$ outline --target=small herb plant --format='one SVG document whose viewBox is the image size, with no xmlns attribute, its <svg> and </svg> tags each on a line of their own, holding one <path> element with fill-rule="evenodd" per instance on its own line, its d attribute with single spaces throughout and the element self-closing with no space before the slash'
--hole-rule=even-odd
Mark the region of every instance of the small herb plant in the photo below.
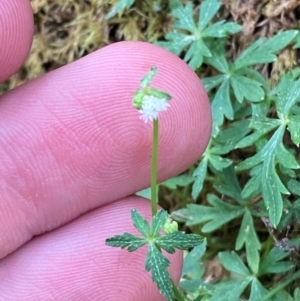
<svg viewBox="0 0 300 301">
<path fill-rule="evenodd" d="M 167 93 L 149 86 L 157 72 L 157 67 L 152 67 L 147 75 L 140 82 L 141 88 L 137 90 L 133 99 L 133 106 L 141 113 L 140 118 L 145 122 L 153 122 L 153 140 L 152 151 L 151 174 L 151 198 L 152 220 L 150 224 L 135 208 L 131 212 L 131 216 L 134 226 L 142 236 L 138 236 L 125 232 L 124 234 L 115 236 L 106 240 L 106 244 L 113 247 L 127 248 L 128 252 L 133 252 L 147 244 L 148 249 L 147 256 L 145 260 L 145 271 L 151 272 L 152 280 L 156 283 L 159 290 L 168 300 L 175 300 L 175 295 L 177 300 L 184 300 L 180 293 L 173 282 L 167 269 L 171 262 L 161 253 L 162 249 L 171 254 L 175 253 L 175 249 L 186 250 L 202 243 L 203 240 L 199 234 L 186 234 L 178 229 L 177 223 L 169 218 L 167 211 L 163 210 L 157 211 L 157 195 L 156 191 L 157 183 L 157 171 L 158 137 L 159 113 L 166 110 L 169 105 L 168 101 L 171 101 L 171 96 Z"/>
<path fill-rule="evenodd" d="M 127 234 L 107 241 L 112 245 L 126 247 L 131 251 L 147 242 L 149 250 L 145 270 L 151 270 L 153 279 L 167 299 L 175 300 L 214 301 L 300 301 L 299 237 L 300 209 L 300 167 L 299 163 L 300 125 L 300 68 L 296 68 L 297 56 L 287 59 L 289 68 L 283 68 L 275 82 L 272 74 L 275 65 L 285 52 L 296 53 L 300 47 L 300 34 L 298 26 L 288 30 L 280 30 L 272 36 L 258 38 L 232 57 L 230 53 L 236 36 L 243 35 L 243 27 L 231 20 L 222 19 L 222 2 L 218 0 L 203 0 L 196 8 L 193 1 L 170 0 L 168 8 L 172 23 L 165 35 L 154 42 L 183 58 L 199 76 L 210 98 L 213 117 L 213 130 L 211 140 L 201 159 L 185 173 L 158 185 L 160 190 L 182 200 L 182 209 L 171 212 L 171 218 L 189 227 L 192 232 L 207 237 L 203 242 L 199 236 L 186 236 L 181 232 L 160 234 L 168 214 L 164 211 L 156 212 L 156 186 L 138 193 L 145 196 L 151 192 L 153 218 L 151 226 L 134 211 L 132 219 L 144 238 L 137 238 Z M 141 88 L 135 96 L 135 107 L 139 110 L 144 121 L 153 121 L 153 150 L 156 144 L 158 117 L 157 112 L 148 112 L 148 105 L 166 110 L 169 104 L 167 95 L 150 87 L 150 82 L 156 71 L 152 70 L 141 82 Z M 168 275 L 160 277 L 147 263 L 154 256 L 161 264 L 165 274 L 168 263 L 162 256 L 160 249 L 168 251 L 195 245 L 193 250 L 186 253 L 181 281 L 175 292 L 171 290 L 172 283 Z M 222 272 L 218 278 L 213 281 L 213 273 L 207 275 L 207 264 L 214 259 Z M 174 234 L 190 241 L 188 245 L 175 245 L 172 238 Z M 156 182 L 155 173 L 155 151 L 152 155 L 152 184 Z M 127 1 L 123 13 L 130 7 L 132 15 L 137 1 Z M 146 1 L 154 6 L 166 7 L 165 1 Z M 167 279 L 168 293 L 162 290 L 162 279 Z M 161 219 L 161 227 L 157 231 L 155 224 Z M 166 101 L 156 100 L 156 104 L 149 105 L 150 101 L 157 98 Z M 143 99 L 148 100 L 143 106 Z"/>
</svg>

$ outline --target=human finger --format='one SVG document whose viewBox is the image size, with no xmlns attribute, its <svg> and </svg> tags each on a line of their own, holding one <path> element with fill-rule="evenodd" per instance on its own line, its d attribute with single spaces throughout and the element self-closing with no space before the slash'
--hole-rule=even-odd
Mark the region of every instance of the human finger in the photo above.
<svg viewBox="0 0 300 301">
<path fill-rule="evenodd" d="M 172 94 L 173 99 L 167 112 L 162 112 L 160 121 L 159 164 L 158 176 L 161 181 L 182 172 L 197 160 L 205 148 L 210 136 L 211 118 L 209 103 L 204 89 L 195 73 L 182 61 L 174 55 L 159 47 L 144 42 L 121 42 L 106 47 L 84 58 L 30 82 L 2 96 L 0 104 L 0 194 L 0 228 L 1 258 L 13 251 L 34 236 L 54 229 L 96 207 L 132 194 L 150 185 L 150 163 L 152 139 L 151 125 L 143 123 L 139 118 L 139 113 L 132 106 L 132 94 L 139 86 L 139 82 L 151 66 L 158 66 L 158 74 L 152 85 Z"/>
<path fill-rule="evenodd" d="M 126 231 L 141 236 L 133 227 L 130 217 L 130 208 L 135 208 L 144 216 L 151 217 L 149 202 L 144 199 L 135 197 L 130 197 L 121 201 L 117 201 L 90 212 L 70 223 L 54 231 L 35 238 L 15 252 L 4 259 L 0 262 L 0 300 L 24 301 L 47 300 L 61 300 L 86 301 L 93 300 L 152 301 L 166 300 L 159 294 L 155 285 L 152 281 L 150 273 L 145 272 L 144 268 L 147 250 L 146 245 L 138 251 L 130 253 L 125 250 L 105 246 L 105 239 L 117 234 L 121 234 Z M 168 258 L 172 261 L 170 271 L 175 282 L 179 281 L 182 264 L 182 252 L 177 252 Z"/>
<path fill-rule="evenodd" d="M 7 1 L 0 1 L 0 39 L 1 43 L 0 52 L 0 83 L 7 79 L 12 75 L 20 68 L 28 54 L 30 49 L 33 37 L 33 16 L 29 0 L 11 0 Z"/>
</svg>

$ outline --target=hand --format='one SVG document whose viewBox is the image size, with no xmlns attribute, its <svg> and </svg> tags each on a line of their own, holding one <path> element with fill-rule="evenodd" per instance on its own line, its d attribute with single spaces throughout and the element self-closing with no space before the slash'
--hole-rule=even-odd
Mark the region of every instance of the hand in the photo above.
<svg viewBox="0 0 300 301">
<path fill-rule="evenodd" d="M 209 139 L 211 123 L 209 104 L 204 90 L 197 77 L 184 62 L 161 48 L 143 42 L 121 42 L 101 49 L 73 63 L 25 84 L 2 96 L 0 102 L 0 196 L 0 279 L 0 300 L 44 300 L 131 300 L 164 300 L 152 282 L 150 275 L 144 271 L 145 250 L 133 253 L 105 246 L 105 239 L 125 231 L 134 232 L 130 217 L 130 210 L 135 207 L 143 214 L 150 216 L 150 205 L 148 201 L 130 195 L 150 185 L 150 163 L 152 136 L 151 125 L 143 123 L 131 102 L 134 91 L 139 87 L 139 81 L 152 65 L 158 67 L 158 74 L 153 83 L 154 86 L 170 93 L 173 97 L 170 108 L 160 116 L 159 181 L 163 180 L 182 172 L 199 158 Z M 29 0 L 11 0 L 0 2 L 1 19 L 0 80 L 4 81 L 20 67 L 29 51 L 33 34 L 33 20 Z M 179 280 L 182 262 L 181 251 L 171 257 L 172 265 L 170 271 L 175 281 Z"/>
</svg>

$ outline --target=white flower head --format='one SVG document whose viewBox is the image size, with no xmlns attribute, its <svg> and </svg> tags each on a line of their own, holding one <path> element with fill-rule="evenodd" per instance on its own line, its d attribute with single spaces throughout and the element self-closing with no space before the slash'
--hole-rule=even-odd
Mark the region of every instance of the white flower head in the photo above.
<svg viewBox="0 0 300 301">
<path fill-rule="evenodd" d="M 167 110 L 167 107 L 171 106 L 167 103 L 168 99 L 164 98 L 158 98 L 152 95 L 145 95 L 142 102 L 141 106 L 141 110 L 138 111 L 141 113 L 140 119 L 144 120 L 145 124 L 149 121 L 153 122 L 153 120 L 158 118 L 159 112 Z"/>
</svg>

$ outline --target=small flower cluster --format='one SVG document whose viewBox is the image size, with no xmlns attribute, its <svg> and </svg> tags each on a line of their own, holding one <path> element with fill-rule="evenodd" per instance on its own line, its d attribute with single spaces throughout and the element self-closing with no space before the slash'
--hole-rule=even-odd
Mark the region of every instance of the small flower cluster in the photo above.
<svg viewBox="0 0 300 301">
<path fill-rule="evenodd" d="M 158 119 L 158 116 L 161 111 L 165 111 L 170 105 L 167 103 L 173 98 L 169 94 L 156 88 L 150 87 L 150 85 L 157 72 L 157 67 L 151 67 L 149 71 L 140 82 L 141 88 L 136 91 L 133 100 L 133 106 L 138 110 L 141 115 L 140 118 L 146 123 Z"/>
<path fill-rule="evenodd" d="M 167 107 L 171 106 L 167 103 L 167 99 L 163 98 L 157 98 L 152 95 L 145 95 L 142 102 L 142 109 L 138 111 L 141 113 L 140 119 L 141 119 L 146 123 L 149 121 L 153 122 L 153 120 L 158 118 L 159 112 L 167 110 Z"/>
</svg>

